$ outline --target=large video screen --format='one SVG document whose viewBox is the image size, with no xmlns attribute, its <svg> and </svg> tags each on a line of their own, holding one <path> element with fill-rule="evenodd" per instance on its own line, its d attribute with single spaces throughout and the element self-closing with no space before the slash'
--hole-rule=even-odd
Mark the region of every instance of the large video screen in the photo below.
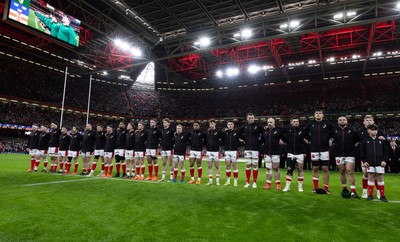
<svg viewBox="0 0 400 242">
<path fill-rule="evenodd" d="M 7 18 L 13 20 L 42 32 L 55 38 L 61 40 L 74 46 L 79 46 L 79 34 L 81 21 L 55 8 L 41 0 L 10 0 Z"/>
</svg>

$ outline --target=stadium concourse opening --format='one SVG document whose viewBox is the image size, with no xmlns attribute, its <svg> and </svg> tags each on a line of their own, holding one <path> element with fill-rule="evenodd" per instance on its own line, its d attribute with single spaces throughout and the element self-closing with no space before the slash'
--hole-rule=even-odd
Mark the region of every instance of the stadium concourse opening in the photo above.
<svg viewBox="0 0 400 242">
<path fill-rule="evenodd" d="M 0 239 L 6 241 L 121 241 L 217 241 L 237 240 L 242 241 L 316 241 L 328 234 L 330 240 L 366 240 L 395 241 L 400 231 L 398 218 L 400 149 L 400 47 L 400 2 L 368 0 L 279 0 L 273 1 L 251 0 L 169 0 L 109 0 L 99 1 L 77 0 L 56 1 L 36 0 L 0 0 L 0 109 L 0 203 L 9 205 L 0 207 Z"/>
</svg>

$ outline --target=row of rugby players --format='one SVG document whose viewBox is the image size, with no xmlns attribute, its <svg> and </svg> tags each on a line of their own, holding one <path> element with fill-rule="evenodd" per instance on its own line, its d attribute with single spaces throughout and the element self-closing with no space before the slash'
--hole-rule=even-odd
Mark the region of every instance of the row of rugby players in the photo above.
<svg viewBox="0 0 400 242">
<path fill-rule="evenodd" d="M 36 171 L 41 159 L 44 158 L 44 172 L 47 166 L 47 149 L 52 161 L 50 171 L 56 172 L 59 154 L 60 158 L 60 172 L 65 165 L 65 173 L 69 174 L 72 159 L 74 159 L 75 168 L 73 173 L 77 173 L 79 153 L 83 156 L 83 162 L 82 175 L 93 176 L 98 160 L 102 156 L 102 170 L 99 176 L 110 177 L 113 169 L 112 160 L 115 156 L 116 166 L 116 172 L 115 177 L 120 177 L 120 170 L 122 165 L 122 177 L 131 177 L 137 180 L 158 180 L 158 163 L 159 147 L 163 163 L 162 176 L 160 181 L 164 181 L 168 163 L 170 167 L 170 181 L 176 182 L 179 164 L 181 169 L 182 176 L 180 182 L 184 183 L 185 171 L 184 163 L 187 147 L 190 146 L 190 183 L 200 184 L 202 175 L 201 161 L 204 153 L 208 162 L 209 181 L 207 185 L 213 184 L 213 172 L 212 165 L 214 161 L 216 172 L 216 184 L 220 185 L 219 179 L 220 175 L 219 162 L 221 155 L 225 157 L 227 181 L 225 185 L 230 185 L 231 169 L 233 167 L 234 186 L 237 186 L 238 171 L 237 167 L 238 147 L 244 144 L 246 164 L 246 187 L 250 186 L 251 170 L 253 174 L 253 188 L 257 187 L 259 149 L 262 144 L 265 150 L 264 160 L 266 165 L 266 174 L 267 180 L 264 189 L 270 189 L 273 171 L 277 190 L 281 190 L 279 164 L 279 147 L 282 143 L 286 143 L 288 148 L 288 169 L 284 191 L 289 191 L 294 169 L 298 169 L 298 191 L 303 191 L 303 182 L 304 142 L 310 143 L 313 172 L 314 193 L 318 190 L 318 184 L 319 180 L 318 171 L 321 167 L 323 172 L 324 192 L 330 193 L 328 189 L 329 179 L 329 141 L 333 142 L 335 146 L 336 161 L 341 171 L 340 179 L 342 184 L 343 190 L 347 190 L 346 170 L 349 176 L 351 196 L 357 198 L 354 175 L 354 160 L 355 146 L 371 137 L 366 127 L 373 124 L 373 116 L 366 116 L 364 120 L 364 127 L 356 131 L 348 127 L 346 117 L 339 117 L 336 128 L 329 122 L 325 120 L 322 110 L 315 110 L 315 119 L 303 128 L 299 128 L 299 119 L 293 117 L 288 128 L 276 128 L 274 118 L 268 118 L 266 128 L 256 122 L 253 113 L 246 116 L 247 123 L 236 129 L 233 122 L 227 122 L 227 126 L 223 131 L 216 130 L 216 123 L 213 119 L 208 122 L 210 128 L 205 132 L 200 129 L 200 123 L 194 122 L 192 131 L 184 133 L 181 125 L 177 125 L 175 130 L 170 127 L 170 122 L 167 118 L 162 121 L 163 129 L 157 129 L 157 123 L 155 119 L 150 120 L 150 127 L 146 130 L 144 123 L 139 122 L 136 131 L 132 123 L 128 123 L 125 130 L 125 125 L 122 121 L 116 131 L 109 125 L 104 132 L 102 126 L 97 126 L 97 132 L 93 130 L 90 124 L 86 125 L 83 136 L 79 133 L 76 127 L 72 127 L 72 131 L 68 134 L 67 128 L 58 129 L 55 123 L 51 123 L 51 132 L 45 127 L 32 126 L 34 130 L 31 135 L 29 146 L 31 157 L 31 167 L 28 171 Z M 378 179 L 374 178 L 372 182 L 376 182 L 378 193 L 383 193 L 383 174 L 379 171 Z M 363 197 L 368 197 L 368 173 L 365 168 L 363 179 Z M 146 155 L 148 163 L 148 176 L 144 178 L 145 170 L 144 159 Z M 194 166 L 196 162 L 198 179 L 194 180 Z M 370 167 L 380 166 L 383 164 L 370 161 Z M 378 132 L 377 136 L 386 146 L 383 135 Z M 382 162 L 387 160 L 387 152 L 382 154 Z M 365 152 L 361 156 L 363 161 L 367 159 Z M 94 154 L 93 164 L 89 163 Z M 221 153 L 220 146 L 224 146 Z"/>
</svg>

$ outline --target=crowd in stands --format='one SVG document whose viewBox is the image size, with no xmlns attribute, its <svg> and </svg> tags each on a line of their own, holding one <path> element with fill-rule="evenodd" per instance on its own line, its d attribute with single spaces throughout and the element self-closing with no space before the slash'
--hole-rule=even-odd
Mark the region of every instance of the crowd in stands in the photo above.
<svg viewBox="0 0 400 242">
<path fill-rule="evenodd" d="M 177 119 L 244 117 L 246 113 L 252 112 L 259 116 L 277 116 L 288 117 L 295 115 L 309 117 L 316 107 L 322 107 L 326 113 L 336 116 L 340 114 L 363 113 L 396 112 L 400 111 L 400 98 L 398 94 L 400 90 L 400 78 L 396 77 L 371 79 L 328 81 L 286 84 L 282 85 L 278 84 L 253 88 L 240 88 L 232 90 L 198 92 L 181 91 L 177 92 L 167 91 L 144 91 L 136 90 L 125 87 L 94 82 L 92 87 L 91 112 L 101 112 L 113 115 L 123 114 L 133 118 L 142 118 L 147 119 L 151 117 Z M 0 59 L 0 95 L 4 95 L 34 101 L 44 102 L 60 107 L 63 91 L 64 75 L 45 69 L 24 64 L 6 59 Z M 33 123 L 47 123 L 51 120 L 59 120 L 59 110 L 41 108 L 11 103 L 1 103 L 0 108 L 0 122 L 29 125 Z M 88 80 L 69 78 L 68 80 L 65 104 L 66 108 L 70 107 L 85 110 L 87 106 Z M 72 124 L 85 125 L 86 116 L 74 113 L 66 113 L 64 117 L 64 123 L 68 125 Z M 399 133 L 399 123 L 394 119 L 385 119 L 380 121 L 389 134 Z M 106 123 L 112 121 L 99 118 L 90 118 L 91 123 Z"/>
<path fill-rule="evenodd" d="M 29 126 L 33 124 L 45 124 L 49 126 L 51 122 L 55 122 L 59 123 L 61 114 L 59 110 L 56 110 L 47 108 L 43 108 L 35 106 L 29 106 L 24 104 L 20 104 L 8 102 L 0 102 L 0 123 L 5 124 L 13 124 Z M 70 127 L 73 125 L 76 125 L 81 128 L 85 127 L 86 121 L 86 115 L 81 114 L 72 112 L 64 112 L 63 119 L 63 125 Z M 89 121 L 92 123 L 105 125 L 110 124 L 117 124 L 119 120 L 110 118 L 100 117 L 90 117 Z"/>
<path fill-rule="evenodd" d="M 257 88 L 251 88 L 229 91 L 199 92 L 154 92 L 135 90 L 129 90 L 128 95 L 133 115 L 139 116 L 187 118 L 210 117 L 239 117 L 246 113 L 251 112 L 261 116 L 276 115 L 310 115 L 317 106 L 325 109 L 327 113 L 344 114 L 362 112 L 400 111 L 400 98 L 397 94 L 400 90 L 400 78 L 384 79 L 384 85 L 378 80 L 357 80 L 334 82 L 329 82 L 294 84 L 285 86 L 279 85 Z"/>
<path fill-rule="evenodd" d="M 0 153 L 24 153 L 27 144 L 27 140 L 26 138 L 8 137 L 4 136 L 0 136 Z"/>
<path fill-rule="evenodd" d="M 36 68 L 16 62 L 10 61 L 6 59 L 0 59 L 0 95 L 12 96 L 30 100 L 44 102 L 56 105 L 61 106 L 64 86 L 64 74 L 41 68 Z M 127 110 L 127 103 L 124 89 L 121 86 L 101 84 L 97 82 L 92 82 L 91 97 L 91 110 L 100 112 L 118 114 L 124 114 Z M 65 106 L 86 110 L 89 88 L 89 80 L 78 79 L 72 78 L 68 78 L 66 90 Z"/>
</svg>

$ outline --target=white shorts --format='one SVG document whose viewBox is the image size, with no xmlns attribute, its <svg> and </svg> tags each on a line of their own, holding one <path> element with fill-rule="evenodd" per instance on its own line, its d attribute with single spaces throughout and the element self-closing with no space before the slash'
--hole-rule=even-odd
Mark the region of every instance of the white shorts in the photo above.
<svg viewBox="0 0 400 242">
<path fill-rule="evenodd" d="M 217 151 L 207 151 L 206 153 L 206 157 L 207 161 L 219 161 L 220 157 L 220 153 Z"/>
<path fill-rule="evenodd" d="M 81 152 L 78 151 L 68 151 L 68 157 L 77 158 L 79 157 L 79 153 Z"/>
<path fill-rule="evenodd" d="M 311 152 L 311 160 L 313 161 L 317 161 L 321 160 L 322 161 L 326 161 L 330 160 L 329 157 L 329 151 L 324 151 L 326 152 Z"/>
<path fill-rule="evenodd" d="M 114 151 L 114 155 L 117 156 L 118 155 L 124 157 L 125 155 L 125 150 L 123 149 L 115 149 Z"/>
<path fill-rule="evenodd" d="M 67 157 L 68 155 L 68 150 L 60 150 L 59 153 L 60 156 L 63 157 Z"/>
<path fill-rule="evenodd" d="M 302 154 L 294 155 L 295 154 L 288 153 L 287 156 L 288 159 L 293 159 L 293 158 L 295 159 L 297 163 L 303 163 L 304 161 L 304 156 L 306 155 Z"/>
<path fill-rule="evenodd" d="M 146 156 L 154 156 L 152 157 L 158 156 L 158 149 L 146 149 Z"/>
<path fill-rule="evenodd" d="M 92 157 L 94 154 L 94 152 L 81 152 L 82 157 Z"/>
<path fill-rule="evenodd" d="M 39 150 L 39 154 L 37 155 L 43 156 L 47 155 L 48 151 L 49 150 Z"/>
<path fill-rule="evenodd" d="M 101 149 L 97 150 L 94 151 L 94 156 L 104 156 L 104 149 L 99 150 Z"/>
<path fill-rule="evenodd" d="M 202 151 L 198 151 L 190 150 L 190 153 L 189 158 L 191 158 L 202 159 L 203 155 Z"/>
<path fill-rule="evenodd" d="M 265 163 L 271 163 L 269 162 L 276 163 L 280 163 L 280 156 L 278 155 L 264 155 L 264 159 Z"/>
<path fill-rule="evenodd" d="M 49 147 L 48 152 L 48 153 L 50 157 L 54 156 L 58 156 L 59 155 L 58 148 L 59 147 Z"/>
<path fill-rule="evenodd" d="M 132 150 L 126 150 L 125 153 L 125 158 L 128 160 L 132 160 L 134 156 L 134 151 Z"/>
<path fill-rule="evenodd" d="M 168 157 L 172 156 L 172 150 L 161 150 L 160 153 L 161 156 L 164 157 Z"/>
<path fill-rule="evenodd" d="M 244 153 L 244 158 L 257 159 L 259 158 L 259 151 L 249 150 L 245 150 Z"/>
<path fill-rule="evenodd" d="M 369 166 L 366 171 L 369 173 L 385 174 L 385 168 L 381 166 Z"/>
<path fill-rule="evenodd" d="M 39 150 L 35 149 L 30 149 L 29 152 L 30 155 L 33 156 L 40 155 Z"/>
<path fill-rule="evenodd" d="M 113 158 L 114 156 L 114 152 L 104 152 L 104 158 Z"/>
<path fill-rule="evenodd" d="M 225 151 L 225 161 L 237 162 L 238 156 L 238 151 Z"/>
<path fill-rule="evenodd" d="M 141 158 L 143 158 L 145 156 L 145 152 L 143 151 L 135 151 L 134 157 Z"/>
<path fill-rule="evenodd" d="M 173 160 L 176 162 L 183 162 L 185 160 L 185 156 L 183 155 L 173 155 Z"/>
<path fill-rule="evenodd" d="M 355 157 L 335 157 L 336 164 L 339 165 L 344 165 L 346 163 L 355 163 Z"/>
</svg>

